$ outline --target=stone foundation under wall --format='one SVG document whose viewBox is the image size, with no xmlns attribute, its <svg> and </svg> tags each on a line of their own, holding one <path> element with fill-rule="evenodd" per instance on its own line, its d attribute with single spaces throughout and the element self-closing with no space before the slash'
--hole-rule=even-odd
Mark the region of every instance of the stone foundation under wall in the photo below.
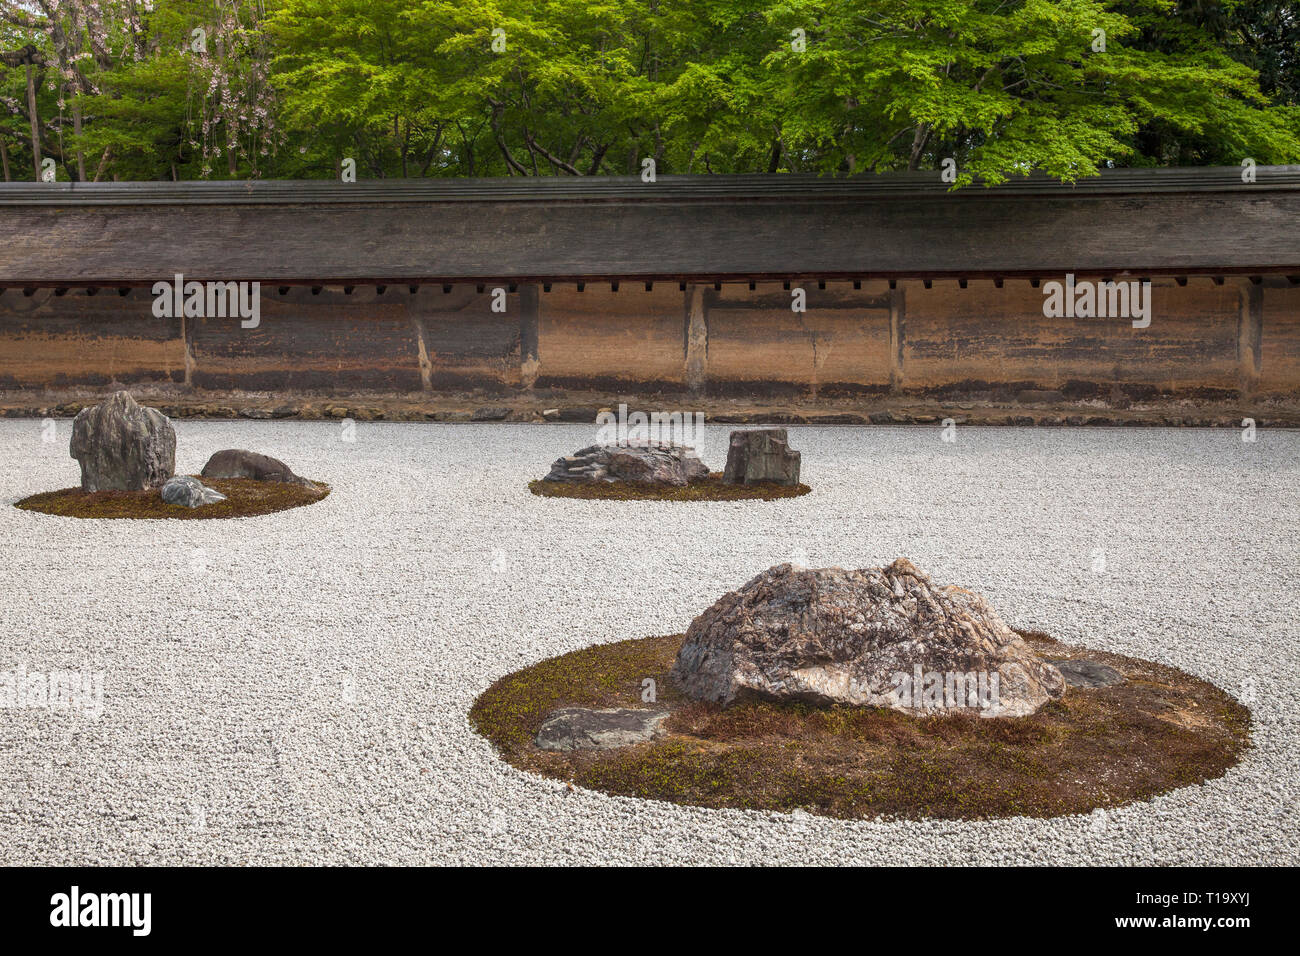
<svg viewBox="0 0 1300 956">
<path fill-rule="evenodd" d="M 810 281 L 704 284 L 655 283 L 520 285 L 500 293 L 476 285 L 261 287 L 261 325 L 245 330 L 238 319 L 154 318 L 150 289 L 6 289 L 0 296 L 0 414 L 64 414 L 120 385 L 180 416 L 522 420 L 568 418 L 625 401 L 634 407 L 703 410 L 711 421 L 863 422 L 962 420 L 1096 424 L 1153 419 L 1193 424 L 1240 423 L 1241 414 L 1281 424 L 1300 422 L 1300 286 L 1285 277 L 1152 277 L 1151 326 L 1135 329 L 1127 318 L 1044 318 L 1044 290 L 1026 279 L 956 281 Z M 791 311 L 792 291 L 804 289 L 806 312 Z"/>
</svg>

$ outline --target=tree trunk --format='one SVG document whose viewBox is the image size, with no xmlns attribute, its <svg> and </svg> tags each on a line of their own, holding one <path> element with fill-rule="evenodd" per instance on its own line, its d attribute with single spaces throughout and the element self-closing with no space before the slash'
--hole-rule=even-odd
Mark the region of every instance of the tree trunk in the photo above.
<svg viewBox="0 0 1300 956">
<path fill-rule="evenodd" d="M 10 182 L 11 178 L 8 151 L 6 144 L 2 136 L 0 139 L 0 163 L 3 167 L 4 182 Z"/>
<path fill-rule="evenodd" d="M 768 174 L 774 174 L 780 169 L 780 161 L 782 153 L 782 143 L 780 135 L 778 133 L 774 138 L 768 168 Z"/>
<path fill-rule="evenodd" d="M 72 107 L 74 128 L 74 132 L 80 145 L 80 137 L 82 133 L 82 112 L 79 102 L 74 98 Z M 86 169 L 83 149 L 78 145 L 76 156 L 78 179 L 81 183 L 86 181 Z M 78 95 L 74 90 L 73 97 Z"/>
<path fill-rule="evenodd" d="M 94 178 L 95 183 L 100 181 L 106 169 L 111 156 L 112 147 L 110 146 L 105 148 L 97 168 Z"/>
<path fill-rule="evenodd" d="M 39 125 L 33 67 L 29 61 L 26 66 L 26 72 L 27 94 L 35 175 L 36 181 L 41 181 L 41 166 L 42 160 L 40 148 Z"/>
<path fill-rule="evenodd" d="M 922 122 L 917 127 L 910 153 L 908 167 L 909 172 L 919 169 L 919 163 L 930 134 L 931 126 L 928 122 Z"/>
</svg>

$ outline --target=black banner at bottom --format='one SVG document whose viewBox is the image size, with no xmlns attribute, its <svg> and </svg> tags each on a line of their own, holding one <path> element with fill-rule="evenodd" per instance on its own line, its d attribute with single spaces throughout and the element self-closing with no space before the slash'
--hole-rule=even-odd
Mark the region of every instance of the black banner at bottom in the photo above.
<svg viewBox="0 0 1300 956">
<path fill-rule="evenodd" d="M 527 942 L 633 939 L 643 932 L 665 944 L 689 922 L 712 923 L 733 942 L 751 935 L 769 944 L 789 933 L 795 939 L 820 923 L 818 933 L 884 942 L 890 925 L 937 940 L 992 944 L 1006 931 L 1080 940 L 1129 936 L 1185 941 L 1190 934 L 1231 945 L 1259 926 L 1279 929 L 1278 909 L 1294 869 L 932 869 L 778 870 L 630 869 L 572 870 L 486 869 L 449 872 L 422 869 L 202 868 L 0 869 L 0 919 L 7 945 L 31 938 L 54 943 L 60 935 L 75 943 L 219 942 L 238 941 L 341 944 L 353 939 L 371 944 L 433 937 L 449 930 L 488 932 L 496 944 L 511 936 Z"/>
</svg>

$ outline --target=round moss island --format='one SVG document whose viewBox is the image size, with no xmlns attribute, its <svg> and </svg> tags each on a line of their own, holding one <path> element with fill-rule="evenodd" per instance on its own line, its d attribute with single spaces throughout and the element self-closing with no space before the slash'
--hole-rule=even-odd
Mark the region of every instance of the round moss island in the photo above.
<svg viewBox="0 0 1300 956">
<path fill-rule="evenodd" d="M 1073 678 L 1063 694 L 1026 717 L 983 717 L 964 712 L 916 716 L 889 708 L 749 699 L 726 707 L 686 697 L 668 677 L 685 639 L 681 634 L 602 644 L 540 662 L 499 679 L 479 696 L 468 715 L 472 724 L 512 766 L 604 793 L 704 807 L 811 813 L 846 819 L 986 819 L 1016 816 L 1049 817 L 1118 807 L 1221 776 L 1239 761 L 1250 744 L 1249 710 L 1214 685 L 1162 664 L 1063 644 L 1040 632 L 1016 631 L 1022 640 Z M 619 746 L 555 748 L 553 726 L 577 713 L 593 714 L 617 731 L 584 730 L 587 741 L 613 740 Z M 638 743 L 628 727 L 651 728 Z M 1120 676 L 1116 682 L 1089 680 L 1100 673 Z"/>
<path fill-rule="evenodd" d="M 87 492 L 78 487 L 36 494 L 15 503 L 19 509 L 57 516 L 90 519 L 155 519 L 200 520 L 247 517 L 274 513 L 313 504 L 326 498 L 332 489 L 325 483 L 280 482 L 240 478 L 226 479 L 192 476 L 226 497 L 222 500 L 192 508 L 164 502 L 160 487 L 137 491 L 109 491 Z"/>
</svg>

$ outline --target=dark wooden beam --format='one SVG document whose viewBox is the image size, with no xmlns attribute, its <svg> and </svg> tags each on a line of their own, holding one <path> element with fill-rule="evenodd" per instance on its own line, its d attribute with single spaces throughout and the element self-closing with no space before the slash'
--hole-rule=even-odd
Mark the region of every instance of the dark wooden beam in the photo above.
<svg viewBox="0 0 1300 956">
<path fill-rule="evenodd" d="M 687 286 L 684 296 L 684 375 L 688 390 L 695 395 L 702 395 L 706 387 L 708 372 L 708 329 L 707 308 L 703 287 L 699 285 Z"/>
<path fill-rule="evenodd" d="M 519 291 L 520 325 L 520 383 L 524 389 L 534 388 L 540 369 L 539 344 L 540 338 L 540 298 L 537 284 L 528 284 L 521 287 Z"/>
<path fill-rule="evenodd" d="M 1258 384 L 1261 372 L 1261 364 L 1263 325 L 1263 303 L 1264 291 L 1261 285 L 1253 283 L 1242 286 L 1238 327 L 1237 352 L 1241 397 L 1245 399 L 1250 397 Z"/>
</svg>

